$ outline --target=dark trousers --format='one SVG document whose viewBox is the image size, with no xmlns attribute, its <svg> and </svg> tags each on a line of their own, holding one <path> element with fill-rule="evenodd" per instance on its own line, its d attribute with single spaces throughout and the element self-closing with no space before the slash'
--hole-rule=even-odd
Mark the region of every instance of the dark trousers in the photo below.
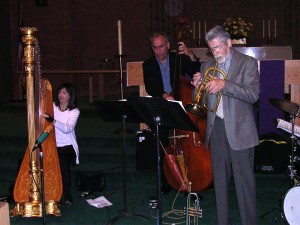
<svg viewBox="0 0 300 225">
<path fill-rule="evenodd" d="M 72 145 L 68 145 L 68 146 L 61 147 L 57 147 L 60 166 L 62 178 L 63 189 L 63 193 L 64 201 L 68 201 L 67 200 L 72 202 L 71 187 L 71 179 L 70 166 L 76 164 L 76 154 L 74 150 Z"/>
<path fill-rule="evenodd" d="M 256 225 L 256 187 L 254 171 L 254 147 L 240 150 L 233 150 L 229 145 L 223 120 L 217 117 L 216 117 L 213 128 L 210 143 L 212 166 L 214 181 L 214 186 L 216 198 L 218 225 L 230 225 L 229 212 L 230 207 L 229 204 L 230 200 L 229 191 L 229 183 L 232 176 L 233 175 L 241 222 L 242 225 Z"/>
</svg>

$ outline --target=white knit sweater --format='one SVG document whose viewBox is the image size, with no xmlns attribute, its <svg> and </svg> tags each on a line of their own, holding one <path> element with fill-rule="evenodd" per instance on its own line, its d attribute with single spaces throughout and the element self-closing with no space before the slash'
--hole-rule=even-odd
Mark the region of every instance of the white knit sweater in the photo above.
<svg viewBox="0 0 300 225">
<path fill-rule="evenodd" d="M 53 102 L 54 116 L 54 120 L 55 132 L 57 147 L 62 147 L 68 145 L 72 145 L 75 151 L 76 155 L 76 164 L 79 164 L 79 150 L 76 138 L 75 132 L 75 128 L 80 112 L 78 108 L 76 108 L 72 110 L 60 111 L 58 107 Z"/>
</svg>

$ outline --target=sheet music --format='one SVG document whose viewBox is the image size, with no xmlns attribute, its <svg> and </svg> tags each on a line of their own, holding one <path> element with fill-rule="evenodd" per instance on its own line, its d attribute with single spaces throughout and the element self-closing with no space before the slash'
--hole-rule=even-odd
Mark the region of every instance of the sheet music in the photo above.
<svg viewBox="0 0 300 225">
<path fill-rule="evenodd" d="M 86 199 L 87 202 L 91 205 L 98 208 L 102 208 L 107 206 L 111 206 L 113 204 L 107 200 L 104 196 L 101 196 L 95 199 Z"/>
<path fill-rule="evenodd" d="M 184 106 L 183 105 L 182 101 L 172 100 L 167 100 L 171 102 L 176 102 L 182 107 L 185 112 L 186 112 L 186 110 Z"/>
<path fill-rule="evenodd" d="M 182 101 L 172 100 L 167 99 L 167 101 L 173 102 L 177 102 L 184 110 L 186 113 L 186 110 L 184 106 L 183 105 Z M 151 98 L 153 97 L 149 95 L 143 97 Z M 126 100 L 125 99 L 125 101 L 126 101 Z"/>
<path fill-rule="evenodd" d="M 279 128 L 283 130 L 289 132 L 287 133 L 292 133 L 292 124 L 289 122 L 285 121 L 281 119 L 277 119 L 278 122 L 277 127 L 278 128 Z M 294 135 L 298 137 L 300 137 L 300 126 L 294 125 Z"/>
</svg>

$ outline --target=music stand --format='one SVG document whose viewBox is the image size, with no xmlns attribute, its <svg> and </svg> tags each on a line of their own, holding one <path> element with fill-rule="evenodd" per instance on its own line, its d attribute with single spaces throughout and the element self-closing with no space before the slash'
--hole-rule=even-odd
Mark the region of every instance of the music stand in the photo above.
<svg viewBox="0 0 300 225">
<path fill-rule="evenodd" d="M 162 225 L 162 204 L 160 188 L 161 184 L 160 162 L 159 145 L 159 126 L 162 126 L 175 129 L 185 130 L 199 132 L 199 130 L 190 119 L 186 113 L 183 108 L 178 102 L 172 101 L 168 101 L 163 98 L 136 97 L 131 97 L 126 100 L 132 105 L 143 121 L 140 122 L 144 122 L 150 125 L 156 125 L 156 138 L 157 160 L 157 195 L 158 199 L 157 212 L 157 225 Z"/>
<path fill-rule="evenodd" d="M 139 116 L 128 103 L 126 100 L 105 100 L 101 101 L 94 101 L 94 105 L 95 105 L 101 118 L 106 121 L 114 122 L 118 122 L 122 121 L 122 130 L 123 142 L 122 146 L 123 158 L 123 172 L 122 170 L 123 176 L 123 209 L 118 216 L 115 217 L 108 222 L 108 225 L 111 225 L 123 217 L 132 216 L 138 217 L 146 220 L 149 219 L 145 216 L 140 214 L 134 213 L 129 213 L 127 210 L 127 196 L 126 167 L 126 121 L 138 123 L 141 119 Z"/>
</svg>

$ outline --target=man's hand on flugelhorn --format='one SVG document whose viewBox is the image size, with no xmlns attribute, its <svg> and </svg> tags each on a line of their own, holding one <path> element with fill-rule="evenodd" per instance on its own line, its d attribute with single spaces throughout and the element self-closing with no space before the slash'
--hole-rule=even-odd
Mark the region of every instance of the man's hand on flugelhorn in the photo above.
<svg viewBox="0 0 300 225">
<path fill-rule="evenodd" d="M 204 82 L 205 86 L 204 89 L 206 89 L 210 94 L 214 94 L 218 92 L 224 88 L 225 82 L 224 80 L 216 77 L 213 77 L 210 73 L 209 76 L 208 74 L 209 78 L 206 82 Z M 193 80 L 192 78 L 191 84 L 197 88 L 199 88 L 201 84 L 202 80 L 202 74 L 198 72 L 193 75 Z"/>
<path fill-rule="evenodd" d="M 208 92 L 211 94 L 214 94 L 218 92 L 224 88 L 225 82 L 225 81 L 219 78 L 215 77 L 205 85 L 205 89 L 209 91 Z"/>
</svg>

